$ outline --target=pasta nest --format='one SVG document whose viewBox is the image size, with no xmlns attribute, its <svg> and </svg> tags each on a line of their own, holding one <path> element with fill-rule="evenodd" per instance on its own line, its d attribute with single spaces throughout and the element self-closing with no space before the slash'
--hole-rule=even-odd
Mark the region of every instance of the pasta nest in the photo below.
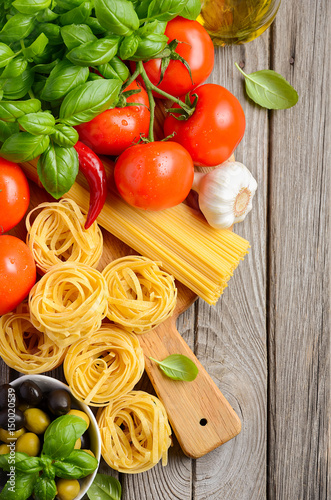
<svg viewBox="0 0 331 500">
<path fill-rule="evenodd" d="M 29 303 L 31 323 L 39 330 L 45 333 L 58 347 L 65 347 L 84 337 L 90 335 L 99 329 L 107 311 L 107 285 L 101 273 L 94 268 L 81 264 L 68 262 L 53 266 L 32 288 L 29 295 Z"/>
<path fill-rule="evenodd" d="M 16 311 L 3 315 L 0 319 L 0 355 L 8 366 L 19 372 L 27 374 L 37 374 L 52 370 L 61 364 L 64 358 L 67 349 L 59 347 L 49 338 L 43 333 L 39 331 L 32 325 L 28 308 L 26 303 L 22 303 L 17 307 Z"/>
<path fill-rule="evenodd" d="M 37 265 L 40 271 L 44 273 L 52 266 L 65 261 L 70 261 L 85 264 L 96 268 L 102 255 L 103 245 L 103 237 L 100 229 L 95 221 L 87 230 L 84 229 L 85 217 L 77 204 L 73 201 L 69 199 L 64 199 L 58 202 L 46 203 L 42 203 L 28 213 L 26 220 L 27 233 L 27 244 L 32 252 Z M 32 223 L 30 222 L 31 216 L 37 211 L 39 211 Z"/>
<path fill-rule="evenodd" d="M 137 473 L 145 471 L 153 467 L 162 457 L 162 465 L 167 465 L 167 452 L 171 442 L 171 430 L 164 406 L 158 398 L 143 391 L 133 391 L 113 401 L 113 405 L 98 410 L 97 419 L 101 435 L 101 448 L 102 456 L 109 466 L 120 472 L 129 473 Z"/>
<path fill-rule="evenodd" d="M 111 262 L 102 272 L 108 287 L 108 308 L 107 317 L 115 323 L 123 326 L 127 331 L 141 334 L 154 328 L 173 314 L 176 303 L 177 290 L 173 276 L 159 269 L 159 263 L 142 256 L 126 256 Z"/>
<path fill-rule="evenodd" d="M 110 401 L 131 391 L 142 375 L 144 370 L 144 355 L 136 335 L 128 333 L 122 328 L 110 324 L 106 324 L 90 337 L 79 340 L 70 347 L 64 361 L 64 374 L 74 396 L 79 400 L 91 406 L 105 406 Z"/>
</svg>

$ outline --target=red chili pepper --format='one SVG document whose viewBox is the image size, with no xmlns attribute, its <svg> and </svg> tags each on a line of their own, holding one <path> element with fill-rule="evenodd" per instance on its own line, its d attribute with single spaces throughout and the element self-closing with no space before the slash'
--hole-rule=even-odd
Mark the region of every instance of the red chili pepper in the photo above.
<svg viewBox="0 0 331 500">
<path fill-rule="evenodd" d="M 88 183 L 90 191 L 90 198 L 89 209 L 85 225 L 85 229 L 88 229 L 96 219 L 102 209 L 107 197 L 107 181 L 105 169 L 100 159 L 91 149 L 81 142 L 79 140 L 74 147 L 78 154 L 79 164 L 79 168 L 85 177 Z"/>
</svg>

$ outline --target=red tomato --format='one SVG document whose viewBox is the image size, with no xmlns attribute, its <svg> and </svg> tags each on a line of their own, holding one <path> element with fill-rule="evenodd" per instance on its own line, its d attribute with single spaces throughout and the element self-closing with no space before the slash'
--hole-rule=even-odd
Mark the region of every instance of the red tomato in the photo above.
<svg viewBox="0 0 331 500">
<path fill-rule="evenodd" d="M 150 115 L 148 97 L 146 92 L 141 86 L 139 82 L 134 81 L 126 90 L 133 90 L 140 89 L 140 93 L 134 94 L 127 98 L 127 103 L 141 103 L 141 105 L 110 109 L 103 112 L 90 121 L 76 126 L 80 140 L 93 150 L 96 154 L 101 154 L 117 156 L 139 139 L 141 134 L 146 136 L 148 135 Z"/>
<path fill-rule="evenodd" d="M 135 145 L 129 148 L 120 155 L 115 165 L 115 180 L 119 193 L 129 204 L 138 208 L 149 210 L 162 210 L 177 205 L 185 199 L 189 192 L 193 183 L 194 169 L 191 157 L 183 147 L 173 142 L 160 142 Z"/>
<path fill-rule="evenodd" d="M 30 201 L 30 194 L 28 182 L 20 166 L 10 161 L 0 158 L 0 234 L 8 231 L 18 224 L 26 212 Z"/>
<path fill-rule="evenodd" d="M 177 17 L 168 22 L 165 32 L 169 39 L 168 43 L 175 39 L 184 43 L 179 43 L 177 47 L 176 52 L 186 60 L 190 66 L 193 79 L 193 85 L 188 71 L 183 63 L 175 60 L 171 60 L 165 73 L 161 83 L 157 85 L 160 80 L 161 68 L 161 59 L 152 59 L 144 63 L 144 67 L 149 78 L 152 83 L 162 90 L 174 96 L 181 96 L 187 93 L 205 81 L 212 71 L 214 63 L 214 47 L 210 36 L 199 22 Z M 131 69 L 134 69 L 135 65 L 131 63 Z M 162 97 L 160 94 L 154 94 L 158 97 Z"/>
<path fill-rule="evenodd" d="M 237 98 L 222 86 L 214 84 L 206 84 L 195 89 L 194 93 L 198 95 L 198 100 L 196 108 L 192 116 L 187 120 L 180 121 L 170 115 L 166 119 L 164 125 L 164 132 L 166 136 L 175 133 L 172 140 L 177 142 L 187 149 L 191 156 L 195 165 L 202 166 L 216 166 L 227 160 L 231 155 L 243 137 L 245 129 L 245 116 L 242 108 Z M 172 107 L 178 107 L 177 104 Z"/>
<path fill-rule="evenodd" d="M 13 310 L 29 293 L 36 280 L 36 268 L 32 253 L 26 244 L 18 238 L 10 235 L 2 235 L 0 238 L 0 315 L 5 314 Z"/>
</svg>

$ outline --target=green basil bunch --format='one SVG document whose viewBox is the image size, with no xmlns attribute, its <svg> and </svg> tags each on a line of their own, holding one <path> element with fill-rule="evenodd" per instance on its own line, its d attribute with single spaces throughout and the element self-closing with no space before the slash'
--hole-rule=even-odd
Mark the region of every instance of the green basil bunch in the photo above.
<svg viewBox="0 0 331 500">
<path fill-rule="evenodd" d="M 55 478 L 76 479 L 82 478 L 94 472 L 98 465 L 98 460 L 85 451 L 74 449 L 75 444 L 85 431 L 87 427 L 86 422 L 79 417 L 72 415 L 65 415 L 58 418 L 51 423 L 45 432 L 42 452 L 40 457 L 31 457 L 25 453 L 16 452 L 14 457 L 10 454 L 0 455 L 0 468 L 7 472 L 16 469 L 12 479 L 8 481 L 0 494 L 0 500 L 27 500 L 33 493 L 35 500 L 53 500 L 57 492 Z M 11 482 L 15 481 L 15 487 Z"/>
<path fill-rule="evenodd" d="M 26 162 L 38 157 L 38 171 L 42 184 L 51 195 L 58 199 L 69 190 L 78 172 L 78 157 L 74 147 L 79 137 L 73 126 L 89 121 L 103 111 L 116 105 L 123 82 L 129 77 L 128 67 L 122 60 L 146 60 L 157 57 L 167 45 L 168 38 L 164 34 L 167 22 L 179 14 L 189 19 L 194 19 L 200 11 L 200 0 L 50 0 L 3 0 L 0 19 L 0 156 L 15 162 Z"/>
</svg>

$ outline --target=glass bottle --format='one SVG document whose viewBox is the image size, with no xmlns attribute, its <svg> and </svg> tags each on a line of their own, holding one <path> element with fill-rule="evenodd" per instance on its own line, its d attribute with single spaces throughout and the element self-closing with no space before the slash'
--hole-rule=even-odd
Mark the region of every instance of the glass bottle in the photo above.
<svg viewBox="0 0 331 500">
<path fill-rule="evenodd" d="M 201 12 L 197 20 L 203 25 L 210 35 L 215 45 L 242 44 L 253 40 L 264 32 L 270 25 L 276 16 L 281 0 L 201 0 L 202 7 Z"/>
</svg>

